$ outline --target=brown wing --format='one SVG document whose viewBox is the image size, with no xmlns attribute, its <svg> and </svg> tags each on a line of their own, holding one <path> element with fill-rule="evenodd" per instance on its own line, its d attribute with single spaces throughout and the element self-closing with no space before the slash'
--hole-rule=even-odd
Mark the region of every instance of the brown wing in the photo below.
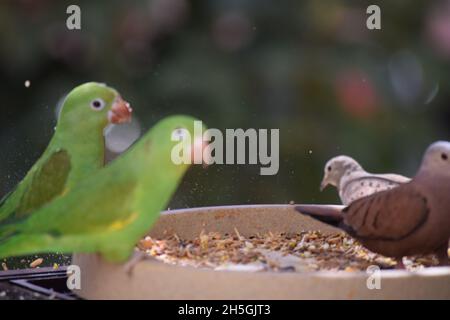
<svg viewBox="0 0 450 320">
<path fill-rule="evenodd" d="M 408 236 L 423 225 L 427 219 L 429 210 L 426 197 L 412 184 L 406 184 L 394 189 L 374 194 L 356 201 L 343 210 L 344 214 L 344 218 L 342 227 L 352 235 L 359 238 L 368 239 L 391 240 L 399 240 Z"/>
</svg>

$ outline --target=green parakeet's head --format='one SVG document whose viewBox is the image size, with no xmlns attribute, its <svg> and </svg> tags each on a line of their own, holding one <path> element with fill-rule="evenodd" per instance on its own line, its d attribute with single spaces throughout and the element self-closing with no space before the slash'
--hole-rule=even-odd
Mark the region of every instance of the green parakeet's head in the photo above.
<svg viewBox="0 0 450 320">
<path fill-rule="evenodd" d="M 65 131 L 82 134 L 86 134 L 89 130 L 98 128 L 102 130 L 109 124 L 119 124 L 131 121 L 131 116 L 132 110 L 127 102 L 123 100 L 118 92 L 114 89 L 100 83 L 90 82 L 81 85 L 72 90 L 65 99 L 59 115 L 57 128 L 61 128 Z M 98 130 L 92 130 L 94 133 Z"/>
<path fill-rule="evenodd" d="M 137 145 L 135 149 L 139 153 L 143 150 L 147 159 L 146 162 L 157 163 L 167 163 L 168 167 L 164 171 L 165 175 L 171 173 L 177 174 L 184 173 L 190 165 L 195 164 L 205 165 L 207 161 L 204 156 L 205 148 L 209 145 L 204 136 L 206 128 L 201 121 L 189 116 L 176 115 L 168 117 L 158 122 Z M 139 144 L 147 146 L 142 149 Z"/>
<path fill-rule="evenodd" d="M 171 160 L 176 165 L 205 164 L 203 154 L 204 150 L 207 145 L 207 141 L 205 139 L 204 134 L 207 129 L 205 125 L 200 120 L 187 116 L 171 116 L 161 121 L 157 126 L 165 126 L 166 129 L 160 131 L 166 136 L 163 138 L 169 140 Z"/>
</svg>

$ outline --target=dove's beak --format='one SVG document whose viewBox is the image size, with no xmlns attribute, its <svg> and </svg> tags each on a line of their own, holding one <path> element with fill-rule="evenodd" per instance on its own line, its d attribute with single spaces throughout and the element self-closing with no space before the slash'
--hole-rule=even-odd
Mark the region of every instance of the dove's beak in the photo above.
<svg viewBox="0 0 450 320">
<path fill-rule="evenodd" d="M 320 185 L 320 191 L 322 191 L 327 187 L 329 183 L 325 180 L 327 179 L 323 179 Z"/>
<path fill-rule="evenodd" d="M 131 121 L 132 108 L 131 108 L 129 103 L 125 101 L 119 96 L 118 96 L 113 103 L 111 109 L 108 113 L 108 119 L 110 123 L 115 124 L 119 124 L 126 123 Z"/>
</svg>

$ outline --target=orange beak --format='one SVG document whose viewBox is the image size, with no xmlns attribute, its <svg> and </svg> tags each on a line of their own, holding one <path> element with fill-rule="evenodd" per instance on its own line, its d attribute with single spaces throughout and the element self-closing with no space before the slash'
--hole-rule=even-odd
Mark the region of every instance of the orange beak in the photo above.
<svg viewBox="0 0 450 320">
<path fill-rule="evenodd" d="M 131 108 L 129 103 L 125 101 L 119 96 L 118 96 L 113 103 L 111 110 L 108 113 L 108 119 L 110 123 L 114 124 L 118 124 L 127 123 L 131 121 L 132 108 Z"/>
<path fill-rule="evenodd" d="M 208 146 L 209 142 L 203 140 L 203 138 L 198 138 L 194 140 L 193 147 L 191 153 L 191 160 L 193 164 L 202 164 L 203 168 L 206 168 L 211 160 L 212 159 L 206 158 L 204 156 L 204 152 Z"/>
</svg>

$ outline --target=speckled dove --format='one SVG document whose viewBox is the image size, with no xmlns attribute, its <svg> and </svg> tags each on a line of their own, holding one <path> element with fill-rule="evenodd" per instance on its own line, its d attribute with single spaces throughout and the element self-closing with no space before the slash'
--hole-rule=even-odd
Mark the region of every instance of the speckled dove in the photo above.
<svg viewBox="0 0 450 320">
<path fill-rule="evenodd" d="M 450 142 L 440 141 L 431 145 L 426 152 L 419 170 L 414 178 L 409 183 L 403 184 L 394 189 L 383 191 L 355 201 L 343 209 L 336 207 L 323 210 L 315 206 L 296 206 L 296 210 L 326 223 L 339 227 L 358 240 L 370 250 L 390 257 L 399 258 L 412 255 L 435 253 L 441 266 L 449 263 L 447 250 L 450 236 Z"/>
<path fill-rule="evenodd" d="M 324 171 L 324 177 L 321 184 L 321 190 L 323 190 L 326 186 L 331 185 L 336 187 L 338 191 L 341 200 L 344 205 L 347 205 L 356 200 L 370 195 L 377 192 L 388 190 L 410 181 L 410 178 L 395 174 L 374 174 L 366 172 L 358 162 L 352 158 L 347 156 L 338 156 L 329 160 L 326 165 Z"/>
</svg>

